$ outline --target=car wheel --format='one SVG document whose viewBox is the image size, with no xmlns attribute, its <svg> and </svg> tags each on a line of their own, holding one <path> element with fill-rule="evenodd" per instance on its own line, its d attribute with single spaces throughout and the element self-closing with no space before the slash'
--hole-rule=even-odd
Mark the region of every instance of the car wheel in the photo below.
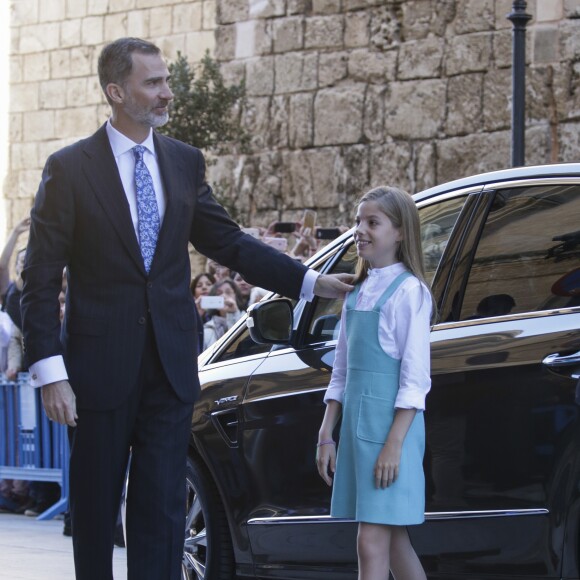
<svg viewBox="0 0 580 580">
<path fill-rule="evenodd" d="M 188 457 L 187 464 L 186 487 L 186 522 L 184 552 L 182 564 L 182 580 L 232 580 L 234 576 L 234 565 L 233 550 L 225 511 L 215 486 L 210 479 L 204 466 L 198 459 Z"/>
</svg>

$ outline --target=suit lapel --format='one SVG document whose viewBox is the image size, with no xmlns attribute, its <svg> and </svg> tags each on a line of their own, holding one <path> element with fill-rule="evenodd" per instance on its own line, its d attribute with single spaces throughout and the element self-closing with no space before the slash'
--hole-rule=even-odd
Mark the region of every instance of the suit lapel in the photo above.
<svg viewBox="0 0 580 580">
<path fill-rule="evenodd" d="M 88 139 L 84 148 L 86 158 L 83 168 L 93 192 L 111 221 L 131 257 L 144 273 L 144 264 L 132 220 L 129 206 L 120 177 L 117 165 L 111 149 L 104 124 L 92 137 Z"/>
</svg>

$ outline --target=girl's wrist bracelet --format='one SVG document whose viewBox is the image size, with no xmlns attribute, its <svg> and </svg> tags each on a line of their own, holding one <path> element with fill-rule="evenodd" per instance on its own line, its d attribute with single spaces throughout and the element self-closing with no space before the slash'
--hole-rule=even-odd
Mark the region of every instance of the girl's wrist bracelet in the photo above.
<svg viewBox="0 0 580 580">
<path fill-rule="evenodd" d="M 323 446 L 326 445 L 335 445 L 335 441 L 331 440 L 324 440 L 318 443 L 317 442 L 317 447 Z"/>
</svg>

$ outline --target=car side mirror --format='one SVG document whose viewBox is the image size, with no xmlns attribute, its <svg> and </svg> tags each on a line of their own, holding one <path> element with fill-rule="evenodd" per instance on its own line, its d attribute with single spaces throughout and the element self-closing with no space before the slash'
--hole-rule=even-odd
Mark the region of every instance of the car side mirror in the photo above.
<svg viewBox="0 0 580 580">
<path fill-rule="evenodd" d="M 289 344 L 291 339 L 293 324 L 293 311 L 291 301 L 285 298 L 281 298 L 253 304 L 248 310 L 248 316 L 246 320 L 246 324 L 249 329 L 251 338 L 258 344 Z"/>
</svg>

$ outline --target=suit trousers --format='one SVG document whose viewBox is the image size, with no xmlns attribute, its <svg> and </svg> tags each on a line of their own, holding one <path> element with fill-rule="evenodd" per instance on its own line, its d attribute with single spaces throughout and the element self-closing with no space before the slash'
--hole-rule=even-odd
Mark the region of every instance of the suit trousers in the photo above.
<svg viewBox="0 0 580 580">
<path fill-rule="evenodd" d="M 181 562 L 184 544 L 186 456 L 194 404 L 182 402 L 176 395 L 167 379 L 160 360 L 152 328 L 148 321 L 147 335 L 138 380 L 128 399 L 117 408 L 105 411 L 79 410 L 77 426 L 69 431 L 71 447 L 70 472 L 70 505 L 76 580 L 112 580 L 112 558 L 115 525 L 130 452 L 131 458 L 127 499 L 127 546 L 128 580 L 179 580 L 181 576 Z M 106 382 L 106 368 L 102 379 Z"/>
</svg>

